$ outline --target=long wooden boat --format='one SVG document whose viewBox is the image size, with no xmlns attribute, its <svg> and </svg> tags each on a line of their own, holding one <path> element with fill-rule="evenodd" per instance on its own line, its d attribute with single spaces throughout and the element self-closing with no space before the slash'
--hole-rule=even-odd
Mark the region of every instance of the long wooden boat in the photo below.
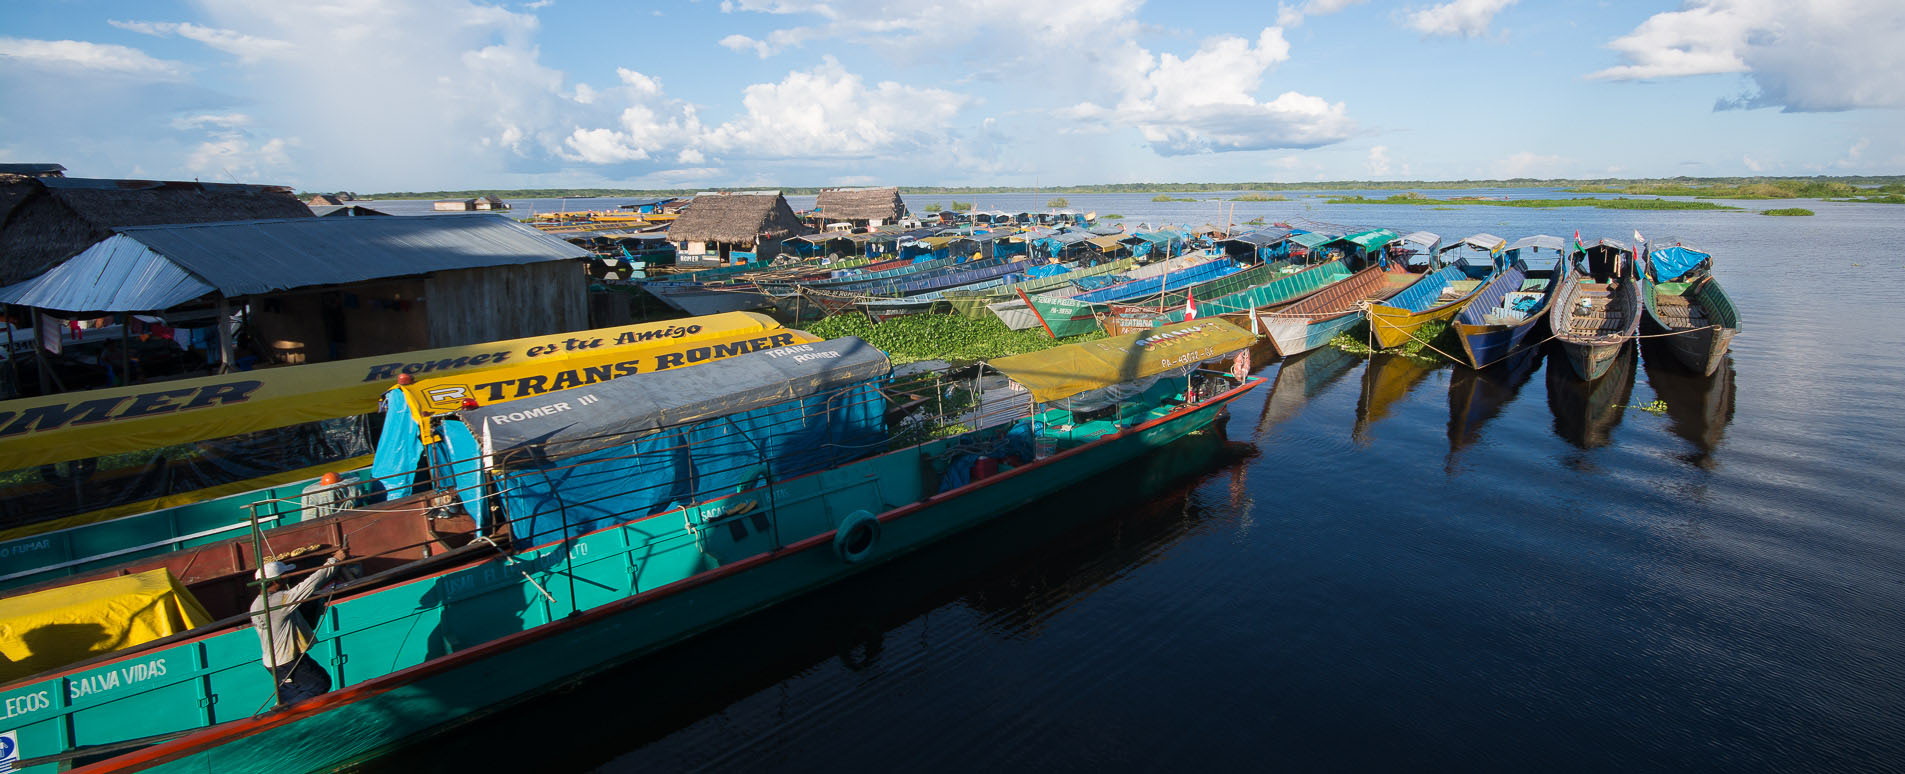
<svg viewBox="0 0 1905 774">
<path fill-rule="evenodd" d="M 1410 341 L 1421 327 L 1427 323 L 1451 318 L 1473 300 L 1492 270 L 1488 268 L 1472 268 L 1464 264 L 1452 264 L 1426 273 L 1404 290 L 1387 299 L 1369 306 L 1367 314 L 1375 344 L 1380 348 L 1393 348 Z"/>
<path fill-rule="evenodd" d="M 1162 275 L 1221 259 L 1217 256 L 1203 253 L 1194 253 L 1136 267 L 1125 271 L 1094 275 L 1084 275 L 1068 278 L 1066 284 L 1035 294 L 1028 291 L 1027 295 L 1056 299 L 1068 299 L 1116 284 L 1120 278 L 1125 282 L 1153 280 Z M 1011 297 L 988 303 L 985 308 L 1014 331 L 1041 327 L 1039 319 L 1016 293 Z M 1102 281 L 1106 284 L 1095 284 L 1090 281 Z"/>
<path fill-rule="evenodd" d="M 1274 269 L 1273 265 L 1263 264 L 1242 269 L 1226 258 L 1162 276 L 1155 280 L 1142 279 L 1064 299 L 1047 296 L 1031 297 L 1031 304 L 1055 337 L 1062 338 L 1097 330 L 1103 327 L 1099 316 L 1112 302 L 1123 301 L 1131 304 L 1165 307 L 1182 306 L 1186 298 L 1197 295 L 1218 297 L 1264 281 Z"/>
<path fill-rule="evenodd" d="M 1740 332 L 1740 318 L 1736 307 L 1712 274 L 1702 273 L 1689 280 L 1685 277 L 1667 282 L 1645 281 L 1643 321 L 1650 334 L 1661 334 L 1667 349 L 1684 367 L 1703 375 L 1711 375 L 1718 369 L 1730 346 L 1730 341 Z"/>
<path fill-rule="evenodd" d="M 1265 283 L 1249 287 L 1229 295 L 1197 302 L 1198 316 L 1221 316 L 1243 326 L 1251 326 L 1255 311 L 1269 311 L 1298 301 L 1352 276 L 1341 259 L 1308 266 L 1287 266 L 1275 278 Z M 1163 323 L 1182 322 L 1185 312 L 1180 308 L 1166 312 Z"/>
<path fill-rule="evenodd" d="M 1639 283 L 1631 278 L 1617 279 L 1605 284 L 1593 282 L 1576 267 L 1571 267 L 1554 297 L 1549 314 L 1549 325 L 1572 371 L 1581 379 L 1592 381 L 1603 376 L 1617 356 L 1635 336 L 1642 316 Z"/>
<path fill-rule="evenodd" d="M 505 372 L 530 367 L 549 384 L 594 378 L 594 372 L 641 372 L 706 361 L 717 348 L 730 352 L 737 344 L 788 331 L 769 316 L 739 313 L 582 331 L 308 365 L 294 366 L 0 403 L 0 410 L 17 414 L 84 417 L 71 406 L 134 405 L 161 391 L 187 389 L 198 395 L 226 395 L 241 400 L 208 401 L 169 413 L 112 417 L 82 425 L 47 422 L 0 441 L 0 457 L 10 469 L 27 468 L 100 454 L 126 459 L 153 454 L 158 478 L 173 484 L 164 496 L 86 512 L 56 511 L 25 519 L 40 483 L 9 490 L 7 533 L 0 533 L 0 589 L 17 588 L 80 575 L 136 558 L 175 552 L 223 541 L 247 529 L 246 507 L 256 504 L 267 527 L 297 519 L 301 496 L 326 472 L 342 474 L 348 486 L 360 485 L 376 444 L 367 427 L 378 419 L 379 396 L 404 379 L 434 385 L 494 383 Z M 164 446 L 193 443 L 206 455 L 257 452 L 258 441 L 321 446 L 314 435 L 331 444 L 332 457 L 312 460 L 310 466 L 198 489 L 183 487 L 188 477 L 165 470 Z M 339 426 L 364 427 L 365 438 L 347 443 L 338 440 Z M 236 468 L 255 474 L 281 458 L 271 457 Z M 112 494 L 131 495 L 139 490 L 120 482 Z M 211 467 L 207 459 L 187 459 L 178 464 Z M 588 349 L 565 348 L 565 341 L 591 342 Z M 364 444 L 349 455 L 338 451 Z"/>
<path fill-rule="evenodd" d="M 1030 296 L 1074 287 L 1073 282 L 1078 279 L 1118 274 L 1133 270 L 1137 264 L 1136 258 L 1122 258 L 1093 265 L 1076 267 L 1063 273 L 1031 278 L 981 289 L 953 289 L 944 291 L 942 297 L 956 314 L 971 318 L 979 318 L 993 315 L 988 305 L 1008 300 L 1017 301 L 1019 291 Z"/>
<path fill-rule="evenodd" d="M 857 306 L 872 311 L 888 301 L 889 313 L 902 313 L 930 308 L 938 296 L 915 301 L 911 299 L 933 294 L 941 290 L 966 287 L 988 283 L 1000 283 L 1022 275 L 1031 265 L 1025 262 L 1002 257 L 966 264 L 926 274 L 887 280 L 843 290 L 808 290 L 808 297 L 830 313 Z"/>
<path fill-rule="evenodd" d="M 1613 430 L 1618 426 L 1630 401 L 1635 379 L 1635 357 L 1630 347 L 1620 347 L 1609 364 L 1603 379 L 1582 381 L 1567 367 L 1556 361 L 1567 359 L 1564 353 L 1556 352 L 1550 356 L 1547 365 L 1546 386 L 1556 434 L 1568 443 L 1583 449 L 1601 448 L 1611 443 Z"/>
<path fill-rule="evenodd" d="M 704 366 L 721 374 L 652 374 L 575 388 L 558 403 L 470 408 L 436 426 L 451 450 L 483 438 L 477 457 L 441 463 L 438 488 L 370 512 L 328 517 L 234 542 L 221 567 L 240 581 L 202 601 L 234 616 L 172 637 L 1 685 L 0 694 L 26 771 L 49 771 L 79 757 L 95 761 L 80 771 L 308 771 L 345 766 L 573 681 L 886 561 L 1166 446 L 1213 423 L 1227 405 L 1264 380 L 1182 367 L 1249 346 L 1250 334 L 1220 320 L 1199 320 L 1154 331 L 995 360 L 985 367 L 1019 386 L 1014 398 L 985 396 L 980 405 L 1017 406 L 1016 413 L 988 415 L 977 429 L 934 440 L 919 428 L 971 420 L 964 407 L 929 414 L 930 401 L 894 404 L 884 397 L 911 387 L 886 383 L 885 357 L 854 338 L 748 354 Z M 389 548 L 388 563 L 334 590 L 307 652 L 341 688 L 271 710 L 273 680 L 259 664 L 260 641 L 243 612 L 255 541 L 276 545 L 335 544 L 353 529 L 351 548 Z M 1138 396 L 1107 402 L 1121 381 L 1167 376 Z M 970 463 L 974 454 L 1018 457 L 1022 464 L 999 471 Z M 734 385 L 726 394 L 696 394 L 711 384 Z M 908 377 L 925 391 L 939 389 L 925 377 Z"/>
<path fill-rule="evenodd" d="M 1378 266 L 1372 266 L 1286 307 L 1272 311 L 1253 312 L 1264 336 L 1270 340 L 1280 356 L 1288 357 L 1315 349 L 1361 321 L 1364 304 L 1389 298 L 1419 279 L 1421 275 L 1406 273 L 1396 266 L 1393 270 Z"/>
<path fill-rule="evenodd" d="M 1557 269 L 1533 270 L 1525 261 L 1517 259 L 1480 289 L 1463 309 L 1453 317 L 1452 322 L 1470 367 L 1479 369 L 1502 362 L 1530 345 L 1529 336 L 1540 328 L 1546 318 L 1559 284 L 1555 275 Z"/>
</svg>

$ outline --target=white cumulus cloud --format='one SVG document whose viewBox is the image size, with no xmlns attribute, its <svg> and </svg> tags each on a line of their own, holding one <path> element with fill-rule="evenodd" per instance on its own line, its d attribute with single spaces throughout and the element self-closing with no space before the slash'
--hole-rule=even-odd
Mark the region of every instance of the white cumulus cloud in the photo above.
<svg viewBox="0 0 1905 774">
<path fill-rule="evenodd" d="M 1898 44 L 1905 35 L 1905 4 L 1892 0 L 1827 0 L 1794 4 L 1775 0 L 1688 0 L 1681 9 L 1653 15 L 1628 34 L 1607 44 L 1625 63 L 1590 74 L 1591 79 L 1640 80 L 1744 72 L 1756 88 L 1752 92 L 1719 101 L 1717 108 L 1777 107 L 1796 112 L 1905 107 L 1905 47 Z"/>
<path fill-rule="evenodd" d="M 1389 174 L 1391 170 L 1391 161 L 1388 155 L 1388 148 L 1382 145 L 1378 145 L 1371 148 L 1366 158 L 1367 167 L 1372 176 L 1384 176 Z"/>
<path fill-rule="evenodd" d="M 1427 36 L 1448 36 L 1477 37 L 1488 33 L 1491 23 L 1496 15 L 1510 6 L 1515 4 L 1516 0 L 1453 0 L 1449 2 L 1408 13 L 1404 22 L 1411 28 Z"/>
</svg>

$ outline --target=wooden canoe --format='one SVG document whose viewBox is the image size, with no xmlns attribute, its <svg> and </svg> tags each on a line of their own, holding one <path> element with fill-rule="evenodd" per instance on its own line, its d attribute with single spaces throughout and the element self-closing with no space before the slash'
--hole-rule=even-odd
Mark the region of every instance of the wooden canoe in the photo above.
<svg viewBox="0 0 1905 774">
<path fill-rule="evenodd" d="M 1702 274 L 1690 281 L 1662 282 L 1645 282 L 1643 321 L 1650 334 L 1668 334 L 1660 337 L 1673 358 L 1692 371 L 1709 376 L 1718 369 L 1740 327 L 1738 310 L 1716 280 L 1709 274 Z"/>
<path fill-rule="evenodd" d="M 1419 275 L 1377 267 L 1370 267 L 1286 307 L 1272 311 L 1253 311 L 1264 337 L 1269 338 L 1280 356 L 1288 357 L 1315 349 L 1362 319 L 1363 305 L 1367 302 L 1384 300 L 1396 294 L 1418 279 Z"/>
<path fill-rule="evenodd" d="M 1544 323 L 1558 286 L 1554 271 L 1533 271 L 1523 261 L 1518 259 L 1481 289 L 1468 304 L 1451 319 L 1471 368 L 1480 369 L 1503 361 L 1531 346 L 1529 338 Z M 1535 301 L 1532 309 L 1517 308 L 1531 298 Z"/>
<path fill-rule="evenodd" d="M 1554 299 L 1549 315 L 1549 324 L 1573 371 L 1582 379 L 1592 381 L 1606 374 L 1609 365 L 1636 334 L 1642 316 L 1639 283 L 1631 278 L 1617 278 L 1607 284 L 1594 283 L 1576 267 L 1571 267 Z"/>
<path fill-rule="evenodd" d="M 1427 273 L 1403 291 L 1381 303 L 1369 305 L 1368 315 L 1374 340 L 1378 348 L 1393 348 L 1410 341 L 1417 330 L 1429 322 L 1448 319 L 1454 316 L 1474 298 L 1487 279 L 1471 278 L 1460 265 L 1451 265 Z"/>
</svg>

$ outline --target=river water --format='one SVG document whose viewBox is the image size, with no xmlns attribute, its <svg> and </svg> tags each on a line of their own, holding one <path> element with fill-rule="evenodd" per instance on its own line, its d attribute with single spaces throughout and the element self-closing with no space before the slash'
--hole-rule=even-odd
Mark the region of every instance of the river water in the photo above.
<svg viewBox="0 0 1905 774">
<path fill-rule="evenodd" d="M 1237 203 L 1234 220 L 1297 218 L 1435 231 L 1452 240 L 1472 233 L 1679 237 L 1710 251 L 1745 323 L 1729 361 L 1713 379 L 1694 377 L 1650 349 L 1627 355 L 1603 381 L 1585 386 L 1547 355 L 1489 374 L 1323 350 L 1286 362 L 1255 353 L 1267 385 L 1239 400 L 1222 429 L 906 559 L 476 723 L 437 743 L 375 762 L 370 769 L 853 771 L 1118 770 L 1194 767 L 1493 770 L 1898 770 L 1905 765 L 1905 468 L 1905 304 L 1905 207 L 1821 202 L 1738 202 L 1745 212 L 1331 206 L 1299 194 L 1287 202 Z M 1149 196 L 1066 195 L 1073 208 L 1126 215 L 1127 222 L 1222 223 L 1218 202 L 1152 203 Z M 1042 208 L 1046 195 L 957 196 L 988 208 Z M 1808 206 L 1816 217 L 1763 217 L 1760 208 Z"/>
</svg>

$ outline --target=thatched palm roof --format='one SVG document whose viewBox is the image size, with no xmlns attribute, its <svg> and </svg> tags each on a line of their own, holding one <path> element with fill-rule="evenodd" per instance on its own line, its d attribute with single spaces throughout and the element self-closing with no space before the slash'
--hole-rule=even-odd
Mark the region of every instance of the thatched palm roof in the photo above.
<svg viewBox="0 0 1905 774">
<path fill-rule="evenodd" d="M 263 219 L 313 217 L 312 211 L 287 188 L 275 186 L 0 175 L 0 287 L 31 279 L 111 235 L 112 227 Z"/>
<path fill-rule="evenodd" d="M 310 206 L 338 206 L 344 204 L 344 200 L 340 199 L 339 197 L 327 194 L 315 194 L 306 202 Z"/>
<path fill-rule="evenodd" d="M 740 244 L 752 244 L 763 238 L 783 237 L 803 232 L 804 227 L 783 196 L 776 192 L 740 194 L 699 194 L 670 226 L 668 232 L 670 240 L 679 242 L 706 241 Z"/>
<path fill-rule="evenodd" d="M 819 215 L 830 220 L 870 220 L 877 219 L 890 222 L 905 216 L 908 211 L 896 187 L 878 188 L 847 188 L 825 189 L 819 193 L 816 202 L 816 210 Z"/>
</svg>

